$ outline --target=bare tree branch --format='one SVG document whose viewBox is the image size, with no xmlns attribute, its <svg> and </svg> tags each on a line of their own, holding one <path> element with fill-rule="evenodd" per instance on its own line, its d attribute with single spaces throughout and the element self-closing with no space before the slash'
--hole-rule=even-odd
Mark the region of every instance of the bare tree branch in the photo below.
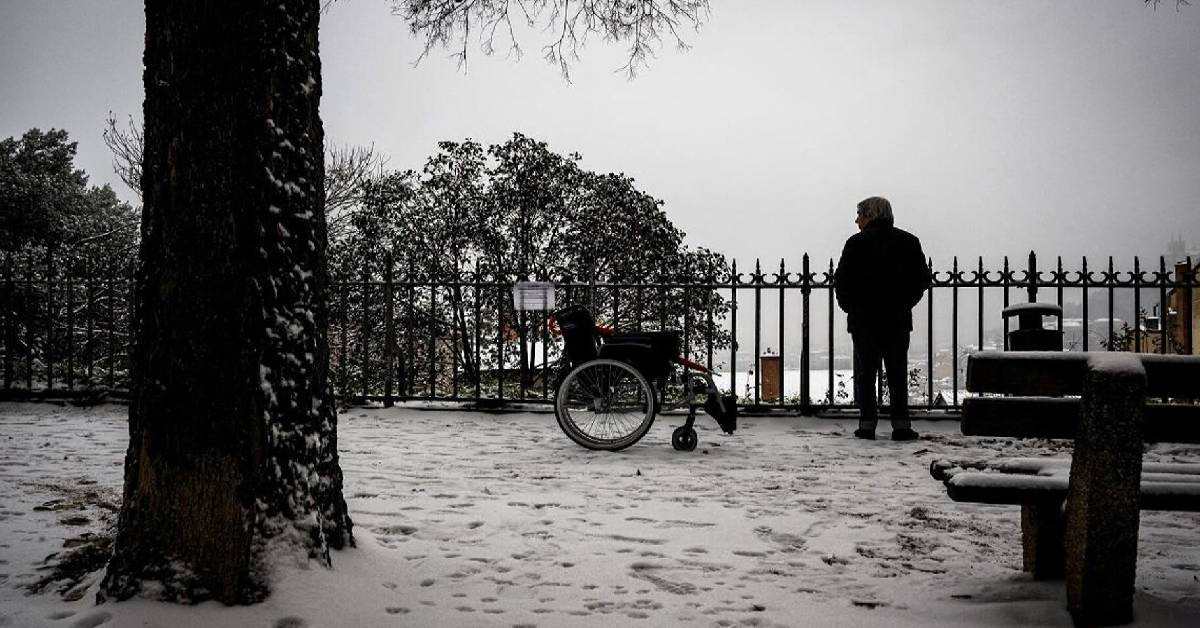
<svg viewBox="0 0 1200 628">
<path fill-rule="evenodd" d="M 362 202 L 363 184 L 373 177 L 381 175 L 387 160 L 375 152 L 374 146 L 340 145 L 329 142 L 326 147 L 325 182 L 325 207 L 329 240 L 334 241 L 342 236 L 349 227 L 349 211 Z"/>
<path fill-rule="evenodd" d="M 1191 3 L 1190 0 L 1176 0 L 1176 10 L 1178 11 L 1184 6 L 1190 6 Z M 1156 10 L 1160 4 L 1161 0 L 1144 0 L 1145 4 L 1150 5 Z"/>
<path fill-rule="evenodd" d="M 609 43 L 628 42 L 628 61 L 619 69 L 632 78 L 647 65 L 657 45 L 667 37 L 681 50 L 688 47 L 681 34 L 684 26 L 697 31 L 709 14 L 709 0 L 391 0 L 393 14 L 404 18 L 414 34 L 424 38 L 424 47 L 416 62 L 423 60 L 435 48 L 453 49 L 451 56 L 462 66 L 466 61 L 473 28 L 478 29 L 479 49 L 488 55 L 496 50 L 496 35 L 502 26 L 507 33 L 510 51 L 520 57 L 521 49 L 513 30 L 514 16 L 530 27 L 540 25 L 552 37 L 542 48 L 542 55 L 548 62 L 558 65 L 565 79 L 570 80 L 570 64 L 577 59 L 589 36 L 594 33 Z"/>
<path fill-rule="evenodd" d="M 127 124 L 127 129 L 119 128 L 114 114 L 110 110 L 102 136 L 103 141 L 113 154 L 113 170 L 123 182 L 130 189 L 141 199 L 141 185 L 143 132 L 130 115 Z"/>
<path fill-rule="evenodd" d="M 362 200 L 363 183 L 382 172 L 387 160 L 376 152 L 374 146 L 340 145 L 329 142 L 326 147 L 325 164 L 325 176 L 326 210 L 328 233 L 331 240 L 341 236 L 348 227 L 348 212 Z M 143 131 L 130 116 L 125 129 L 119 127 L 115 116 L 110 111 L 103 135 L 104 142 L 113 154 L 113 167 L 115 172 L 128 187 L 141 197 L 141 182 L 143 139 Z"/>
</svg>

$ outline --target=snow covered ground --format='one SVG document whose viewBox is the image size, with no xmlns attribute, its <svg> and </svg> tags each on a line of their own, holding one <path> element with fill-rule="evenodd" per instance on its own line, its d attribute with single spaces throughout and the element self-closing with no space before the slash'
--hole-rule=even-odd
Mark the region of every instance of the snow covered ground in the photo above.
<svg viewBox="0 0 1200 628">
<path fill-rule="evenodd" d="M 44 576 L 43 560 L 83 533 L 102 533 L 118 502 L 126 431 L 123 406 L 79 408 L 43 404 L 0 404 L 0 626 L 324 627 L 355 626 L 889 626 L 1069 626 L 1062 582 L 1034 582 L 1020 571 L 1019 508 L 952 503 L 926 469 L 931 458 L 992 458 L 1063 453 L 1059 443 L 963 438 L 954 422 L 916 422 L 923 439 L 905 443 L 855 441 L 851 421 L 795 418 L 745 419 L 736 436 L 722 436 L 709 418 L 700 419 L 700 447 L 693 453 L 674 452 L 669 445 L 670 427 L 682 419 L 663 416 L 643 442 L 619 454 L 581 450 L 560 433 L 551 414 L 487 414 L 406 409 L 353 409 L 343 414 L 340 433 L 346 487 L 359 547 L 334 554 L 334 569 L 280 564 L 272 597 L 257 606 L 228 608 L 212 603 L 189 607 L 142 601 L 94 606 L 97 572 L 67 592 L 73 602 L 52 591 L 32 596 L 25 587 Z M 1142 626 L 1200 626 L 1200 514 L 1143 513 L 1135 611 Z M 1200 448 L 1158 445 L 1148 459 L 1200 461 Z"/>
</svg>

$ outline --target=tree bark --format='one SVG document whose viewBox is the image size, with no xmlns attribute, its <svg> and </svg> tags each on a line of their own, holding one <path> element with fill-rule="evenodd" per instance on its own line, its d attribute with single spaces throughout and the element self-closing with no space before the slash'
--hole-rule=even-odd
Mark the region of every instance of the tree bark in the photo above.
<svg viewBox="0 0 1200 628">
<path fill-rule="evenodd" d="M 228 604 L 257 602 L 269 592 L 269 554 L 296 550 L 329 564 L 329 549 L 353 543 L 337 453 L 335 405 L 328 379 L 326 229 L 323 207 L 323 131 L 319 113 L 318 1 L 146 0 L 146 22 L 142 241 L 137 279 L 129 429 L 124 495 L 114 553 L 98 597 L 122 599 L 137 595 L 188 602 L 215 599 Z"/>
</svg>

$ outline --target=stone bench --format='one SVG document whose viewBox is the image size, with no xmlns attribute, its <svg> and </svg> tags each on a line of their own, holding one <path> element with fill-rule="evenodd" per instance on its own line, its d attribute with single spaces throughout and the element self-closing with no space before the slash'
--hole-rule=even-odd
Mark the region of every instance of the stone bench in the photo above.
<svg viewBox="0 0 1200 628">
<path fill-rule="evenodd" d="M 930 473 L 946 483 L 949 496 L 956 501 L 1021 505 L 1024 567 L 1037 578 L 1066 578 L 1069 610 L 1078 625 L 1111 625 L 1131 622 L 1140 509 L 1200 511 L 1200 464 L 1142 464 L 1143 442 L 1200 442 L 1200 406 L 1176 401 L 1200 397 L 1200 357 L 1115 353 L 981 352 L 968 358 L 967 390 L 976 393 L 1001 393 L 1019 397 L 968 397 L 964 402 L 962 431 L 965 435 L 1075 439 L 1072 459 L 1018 459 L 995 464 L 934 461 Z M 1163 400 L 1147 404 L 1148 395 Z"/>
</svg>

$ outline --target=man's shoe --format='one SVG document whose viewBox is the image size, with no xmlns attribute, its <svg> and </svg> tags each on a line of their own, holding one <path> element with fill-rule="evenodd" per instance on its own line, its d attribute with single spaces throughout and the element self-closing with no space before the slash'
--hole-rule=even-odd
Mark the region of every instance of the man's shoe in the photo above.
<svg viewBox="0 0 1200 628">
<path fill-rule="evenodd" d="M 901 428 L 892 430 L 892 435 L 891 437 L 893 441 L 909 441 L 918 439 L 919 434 L 910 428 Z"/>
<path fill-rule="evenodd" d="M 860 428 L 855 430 L 854 434 L 855 438 L 861 439 L 872 440 L 876 440 L 875 432 L 874 430 L 865 428 Z"/>
</svg>

